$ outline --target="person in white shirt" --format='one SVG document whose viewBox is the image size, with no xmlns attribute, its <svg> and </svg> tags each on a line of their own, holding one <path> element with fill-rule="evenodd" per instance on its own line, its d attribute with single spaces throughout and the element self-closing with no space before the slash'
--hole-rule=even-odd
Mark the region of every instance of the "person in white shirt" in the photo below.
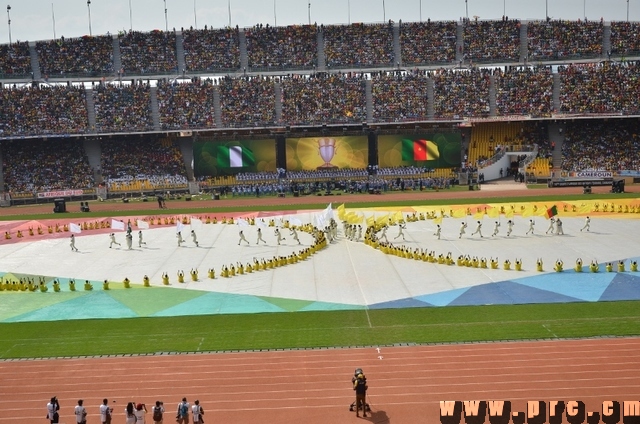
<svg viewBox="0 0 640 424">
<path fill-rule="evenodd" d="M 112 410 L 113 409 L 108 406 L 108 399 L 105 398 L 99 408 L 101 417 L 101 421 L 103 424 L 107 424 L 111 422 L 111 416 Z"/>
<path fill-rule="evenodd" d="M 204 415 L 204 411 L 200 405 L 199 400 L 195 400 L 193 405 L 192 408 L 193 422 L 194 424 L 198 424 L 203 423 L 202 415 Z"/>
<path fill-rule="evenodd" d="M 477 221 L 477 224 L 476 229 L 471 235 L 479 234 L 481 238 L 483 238 L 482 231 L 481 233 L 482 225 L 481 221 Z"/>
<path fill-rule="evenodd" d="M 86 418 L 87 414 L 86 410 L 83 405 L 83 401 L 81 398 L 78 402 L 77 406 L 75 407 L 74 411 L 76 418 L 76 423 L 81 424 L 85 424 L 86 422 Z"/>
<path fill-rule="evenodd" d="M 47 411 L 48 419 L 50 420 L 51 424 L 57 424 L 59 421 L 59 416 L 57 412 L 60 408 L 59 403 L 57 399 L 57 397 L 52 397 L 50 401 L 47 405 Z"/>
<path fill-rule="evenodd" d="M 135 411 L 135 406 L 133 402 L 128 402 L 128 403 L 125 410 L 126 420 L 126 424 L 136 424 L 136 417 L 134 413 Z"/>
<path fill-rule="evenodd" d="M 147 243 L 143 241 L 143 234 L 141 230 L 140 230 L 138 234 L 139 243 L 138 243 L 140 248 L 143 246 L 141 245 L 146 245 Z"/>
<path fill-rule="evenodd" d="M 199 247 L 199 244 L 197 240 L 197 236 L 194 230 L 191 230 L 191 236 L 193 243 L 197 246 L 195 247 Z"/>
<path fill-rule="evenodd" d="M 145 424 L 145 415 L 147 411 L 146 409 L 146 405 L 139 402 L 136 406 L 134 413 L 136 420 L 136 424 Z"/>
<path fill-rule="evenodd" d="M 591 230 L 590 229 L 590 218 L 588 215 L 585 220 L 585 224 L 584 225 L 581 229 L 580 231 L 586 230 L 587 231 Z"/>
</svg>

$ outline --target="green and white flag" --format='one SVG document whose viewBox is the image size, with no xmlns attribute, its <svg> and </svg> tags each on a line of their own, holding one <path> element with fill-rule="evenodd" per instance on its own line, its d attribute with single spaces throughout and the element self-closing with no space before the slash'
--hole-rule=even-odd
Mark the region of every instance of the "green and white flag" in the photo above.
<svg viewBox="0 0 640 424">
<path fill-rule="evenodd" d="M 248 148 L 238 145 L 232 146 L 217 146 L 217 160 L 218 166 L 225 168 L 239 168 L 253 166 L 255 165 L 255 160 L 253 152 Z"/>
</svg>

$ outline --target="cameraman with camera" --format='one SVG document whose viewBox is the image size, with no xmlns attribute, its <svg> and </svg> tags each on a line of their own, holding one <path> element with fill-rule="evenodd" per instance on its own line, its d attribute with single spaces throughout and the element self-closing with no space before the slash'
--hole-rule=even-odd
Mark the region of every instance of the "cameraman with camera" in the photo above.
<svg viewBox="0 0 640 424">
<path fill-rule="evenodd" d="M 55 396 L 50 399 L 50 401 L 47 405 L 47 419 L 51 421 L 49 422 L 52 424 L 58 424 L 59 422 L 59 414 L 58 412 L 60 408 L 59 402 Z"/>
</svg>

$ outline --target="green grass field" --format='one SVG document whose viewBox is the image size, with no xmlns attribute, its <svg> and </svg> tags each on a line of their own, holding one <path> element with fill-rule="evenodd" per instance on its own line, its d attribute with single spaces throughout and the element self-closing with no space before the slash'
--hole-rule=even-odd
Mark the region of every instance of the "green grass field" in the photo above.
<svg viewBox="0 0 640 424">
<path fill-rule="evenodd" d="M 161 352 L 183 352 L 369 346 L 400 344 L 446 343 L 480 341 L 640 335 L 640 302 L 583 303 L 398 309 L 330 312 L 300 312 L 242 315 L 223 315 L 159 318 L 119 319 L 0 324 L 0 359 L 123 354 L 151 354 Z M 577 195 L 558 197 L 494 198 L 491 203 L 505 202 L 594 199 L 594 196 Z M 433 202 L 426 201 L 419 204 L 485 203 L 488 199 L 464 199 Z M 378 203 L 377 206 L 410 206 L 417 202 Z M 197 201 L 194 209 L 165 211 L 172 214 L 197 212 Z M 637 196 L 636 195 L 597 196 L 606 199 Z M 21 219 L 36 219 L 46 217 L 21 215 Z M 223 203 L 217 202 L 215 211 L 224 211 Z M 351 207 L 365 206 L 372 207 L 372 203 L 347 205 Z M 290 207 L 304 210 L 303 204 Z M 67 214 L 87 217 L 91 214 Z M 157 215 L 159 211 L 153 210 L 149 214 Z"/>
<path fill-rule="evenodd" d="M 542 339 L 611 336 L 628 336 L 640 334 L 640 302 L 584 303 L 398 309 L 357 311 L 280 313 L 276 314 L 226 315 L 161 318 L 90 320 L 56 322 L 0 324 L 0 358 L 20 358 L 149 353 L 309 348 L 388 345 L 531 339 Z"/>
</svg>

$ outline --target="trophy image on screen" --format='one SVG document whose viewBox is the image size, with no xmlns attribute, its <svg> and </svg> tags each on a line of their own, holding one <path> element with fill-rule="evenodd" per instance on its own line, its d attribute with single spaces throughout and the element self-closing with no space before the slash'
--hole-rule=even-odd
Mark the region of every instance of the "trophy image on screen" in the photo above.
<svg viewBox="0 0 640 424">
<path fill-rule="evenodd" d="M 318 148 L 319 154 L 325 163 L 317 168 L 320 169 L 336 169 L 339 167 L 330 163 L 334 156 L 337 150 L 336 140 L 332 138 L 320 138 L 318 141 Z"/>
</svg>

